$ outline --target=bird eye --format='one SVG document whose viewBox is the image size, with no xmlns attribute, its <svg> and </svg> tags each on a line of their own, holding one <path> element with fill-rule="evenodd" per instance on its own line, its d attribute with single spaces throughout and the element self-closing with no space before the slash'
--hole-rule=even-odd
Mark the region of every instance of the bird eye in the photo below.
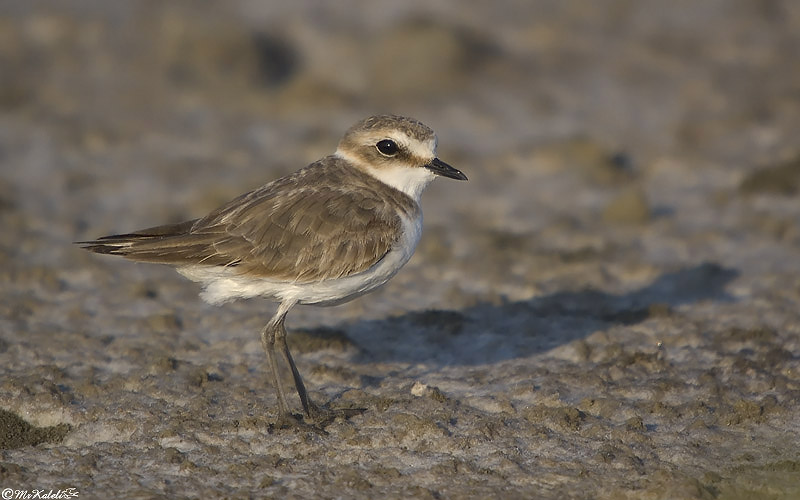
<svg viewBox="0 0 800 500">
<path fill-rule="evenodd" d="M 376 146 L 380 153 L 386 156 L 392 156 L 396 155 L 399 149 L 397 145 L 393 140 L 385 139 L 378 142 Z"/>
</svg>

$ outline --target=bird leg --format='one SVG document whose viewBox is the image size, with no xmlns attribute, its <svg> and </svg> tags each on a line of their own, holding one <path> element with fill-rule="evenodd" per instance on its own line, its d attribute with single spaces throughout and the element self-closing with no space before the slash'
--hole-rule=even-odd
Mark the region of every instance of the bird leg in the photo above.
<svg viewBox="0 0 800 500">
<path fill-rule="evenodd" d="M 297 392 L 306 415 L 311 417 L 311 409 L 317 410 L 315 406 L 310 400 L 300 374 L 295 364 L 286 341 L 286 332 L 282 321 L 281 320 L 275 332 L 275 342 L 280 348 L 285 360 L 291 369 Z"/>
<path fill-rule="evenodd" d="M 291 355 L 286 340 L 286 331 L 284 325 L 285 316 L 294 303 L 281 303 L 275 315 L 261 332 L 261 341 L 271 367 L 272 382 L 277 392 L 280 413 L 287 415 L 291 414 L 279 373 L 275 351 L 276 345 L 280 350 L 282 355 L 291 369 L 296 388 L 304 411 L 307 416 L 311 416 L 311 410 L 316 411 L 316 407 L 310 400 L 302 379 Z"/>
<path fill-rule="evenodd" d="M 275 316 L 264 328 L 261 333 L 261 337 L 262 345 L 267 356 L 270 365 L 272 378 L 272 383 L 277 393 L 279 409 L 280 413 L 286 415 L 290 413 L 278 368 L 275 353 L 276 329 L 276 321 L 279 317 Z"/>
</svg>

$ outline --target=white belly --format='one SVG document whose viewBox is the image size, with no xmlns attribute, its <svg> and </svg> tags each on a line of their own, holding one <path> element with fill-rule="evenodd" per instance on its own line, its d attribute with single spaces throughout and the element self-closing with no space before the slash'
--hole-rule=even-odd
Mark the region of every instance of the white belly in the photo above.
<svg viewBox="0 0 800 500">
<path fill-rule="evenodd" d="M 346 277 L 309 283 L 297 283 L 272 280 L 238 274 L 236 268 L 195 265 L 177 268 L 178 272 L 190 279 L 203 284 L 204 290 L 200 295 L 204 300 L 215 305 L 242 298 L 262 297 L 284 302 L 323 305 L 333 305 L 345 302 L 371 291 L 387 282 L 411 257 L 420 239 L 422 228 L 422 213 L 415 219 L 403 218 L 403 234 L 401 240 L 377 263 L 366 271 Z"/>
</svg>

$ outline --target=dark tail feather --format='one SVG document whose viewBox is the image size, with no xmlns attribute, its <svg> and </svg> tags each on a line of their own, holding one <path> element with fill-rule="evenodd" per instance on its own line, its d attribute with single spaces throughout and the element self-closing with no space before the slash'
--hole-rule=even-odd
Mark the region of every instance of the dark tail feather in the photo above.
<svg viewBox="0 0 800 500">
<path fill-rule="evenodd" d="M 76 244 L 89 251 L 101 254 L 120 255 L 124 256 L 136 253 L 135 248 L 144 243 L 151 243 L 162 242 L 169 238 L 188 235 L 196 220 L 192 220 L 180 223 L 164 225 L 145 229 L 131 233 L 106 236 L 94 240 L 73 242 Z"/>
<path fill-rule="evenodd" d="M 95 240 L 75 242 L 88 251 L 100 254 L 119 255 L 131 260 L 145 262 L 175 265 L 199 264 L 233 266 L 238 264 L 238 260 L 221 254 L 215 248 L 216 244 L 224 243 L 219 234 L 211 232 L 192 233 L 191 229 L 196 221 L 192 220 L 183 223 L 159 226 L 125 234 L 107 236 Z"/>
</svg>

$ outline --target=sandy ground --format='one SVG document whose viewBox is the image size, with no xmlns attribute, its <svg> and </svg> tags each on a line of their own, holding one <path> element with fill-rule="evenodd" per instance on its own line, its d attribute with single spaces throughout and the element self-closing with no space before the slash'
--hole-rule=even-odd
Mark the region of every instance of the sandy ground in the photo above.
<svg viewBox="0 0 800 500">
<path fill-rule="evenodd" d="M 789 0 L 626 1 L 408 2 L 98 2 L 2 2 L 0 11 L 0 490 L 76 489 L 80 498 L 698 498 L 703 499 L 800 498 L 800 30 L 800 3 Z M 315 401 L 366 411 L 349 419 L 290 425 L 278 418 L 258 333 L 275 306 L 259 299 L 215 308 L 197 298 L 198 287 L 167 268 L 89 254 L 70 242 L 199 216 L 238 195 L 333 151 L 342 131 L 362 116 L 388 111 L 417 117 L 438 131 L 441 158 L 468 173 L 468 184 L 439 179 L 425 194 L 426 232 L 414 258 L 386 288 L 336 308 L 297 307 L 287 320 L 295 356 Z"/>
</svg>

